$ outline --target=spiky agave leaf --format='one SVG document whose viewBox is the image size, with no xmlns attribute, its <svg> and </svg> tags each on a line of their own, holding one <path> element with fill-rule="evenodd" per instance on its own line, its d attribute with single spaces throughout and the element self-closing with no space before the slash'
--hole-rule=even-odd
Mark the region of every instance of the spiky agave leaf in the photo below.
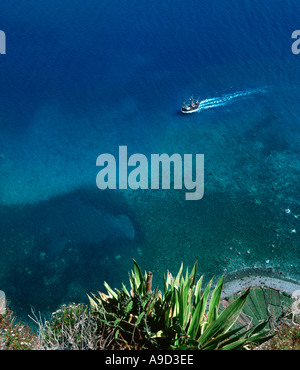
<svg viewBox="0 0 300 370">
<path fill-rule="evenodd" d="M 221 295 L 223 289 L 224 281 L 224 276 L 222 276 L 217 283 L 213 291 L 212 295 L 210 299 L 209 307 L 207 316 L 208 318 L 208 325 L 213 321 L 217 319 L 219 308 L 220 301 Z"/>
<path fill-rule="evenodd" d="M 245 292 L 227 307 L 220 315 L 217 319 L 209 324 L 205 329 L 205 330 L 199 339 L 199 345 L 202 346 L 206 343 L 212 338 L 225 333 L 231 328 L 236 321 L 243 307 L 250 292 L 250 287 Z"/>
</svg>

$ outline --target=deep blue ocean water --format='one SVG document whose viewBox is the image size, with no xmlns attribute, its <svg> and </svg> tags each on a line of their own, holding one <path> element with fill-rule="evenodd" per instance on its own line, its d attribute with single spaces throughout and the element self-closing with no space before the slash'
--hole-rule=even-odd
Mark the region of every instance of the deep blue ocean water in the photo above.
<svg viewBox="0 0 300 370">
<path fill-rule="evenodd" d="M 5 291 L 17 312 L 26 316 L 32 306 L 43 312 L 48 312 L 69 301 L 86 301 L 86 293 L 102 290 L 104 279 L 112 286 L 119 286 L 121 281 L 127 282 L 127 274 L 135 257 L 143 270 L 152 270 L 156 284 L 167 269 L 176 273 L 182 260 L 186 267 L 199 260 L 199 271 L 209 277 L 253 267 L 272 269 L 286 277 L 299 279 L 300 167 L 299 149 L 300 135 L 300 57 L 291 52 L 291 32 L 300 28 L 298 0 L 169 1 L 72 0 L 48 1 L 19 0 L 17 4 L 10 2 L 0 4 L 0 29 L 6 33 L 7 55 L 0 55 L 0 289 Z M 129 154 L 142 153 L 148 156 L 152 153 L 200 153 L 205 155 L 205 195 L 200 201 L 185 201 L 182 190 L 109 190 L 102 192 L 96 187 L 96 158 L 103 153 L 117 154 L 119 145 L 127 145 Z M 199 113 L 183 115 L 179 108 L 192 95 L 206 101 Z"/>
</svg>

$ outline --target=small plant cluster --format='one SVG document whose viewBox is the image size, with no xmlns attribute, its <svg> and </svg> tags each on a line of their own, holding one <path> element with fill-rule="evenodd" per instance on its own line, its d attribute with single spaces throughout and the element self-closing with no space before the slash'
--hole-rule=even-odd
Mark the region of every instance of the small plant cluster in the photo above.
<svg viewBox="0 0 300 370">
<path fill-rule="evenodd" d="M 51 319 L 45 322 L 40 331 L 41 341 L 45 349 L 85 349 L 91 347 L 88 340 L 93 337 L 95 332 L 95 324 L 92 322 L 86 305 L 73 303 L 70 305 L 62 305 L 60 309 L 52 313 Z M 89 338 L 86 336 L 89 335 Z"/>
<path fill-rule="evenodd" d="M 160 292 L 157 287 L 153 293 L 149 288 L 149 281 L 152 277 L 152 273 L 143 275 L 138 265 L 134 260 L 134 269 L 129 276 L 131 288 L 129 292 L 123 283 L 121 290 L 113 289 L 105 282 L 108 295 L 101 293 L 89 296 L 92 312 L 98 315 L 98 320 L 114 330 L 116 339 L 126 348 L 139 349 L 179 349 L 222 350 L 242 349 L 250 345 L 262 343 L 272 337 L 266 329 L 267 322 L 263 322 L 250 328 L 240 327 L 236 328 L 234 325 L 242 310 L 251 289 L 248 289 L 225 309 L 220 313 L 220 299 L 224 281 L 224 276 L 219 280 L 212 292 L 212 279 L 202 292 L 203 276 L 197 280 L 197 262 L 189 275 L 188 268 L 184 276 L 182 265 L 175 279 L 168 271 L 167 277 L 164 276 L 163 292 Z"/>
<path fill-rule="evenodd" d="M 8 307 L 4 315 L 0 315 L 0 350 L 29 350 L 38 348 L 38 338 L 36 334 L 32 330 L 29 326 L 21 322 L 16 321 L 12 311 Z"/>
<path fill-rule="evenodd" d="M 285 322 L 280 325 L 277 335 L 274 338 L 270 343 L 268 349 L 273 350 L 300 350 L 300 330 L 299 325 L 296 325 L 292 323 L 289 323 Z"/>
<path fill-rule="evenodd" d="M 276 335 L 271 339 L 267 342 L 262 345 L 259 349 L 264 350 L 300 350 L 300 320 L 299 313 L 295 316 L 293 311 L 289 310 L 284 316 L 279 323 L 275 329 Z"/>
<path fill-rule="evenodd" d="M 96 318 L 87 305 L 81 303 L 79 304 L 73 303 L 69 305 L 63 305 L 56 311 L 52 313 L 50 320 L 44 322 L 34 314 L 33 320 L 39 326 L 39 342 L 41 347 L 46 350 L 90 350 L 113 349 L 120 349 L 120 346 L 114 342 L 114 336 L 113 329 L 107 326 Z"/>
</svg>

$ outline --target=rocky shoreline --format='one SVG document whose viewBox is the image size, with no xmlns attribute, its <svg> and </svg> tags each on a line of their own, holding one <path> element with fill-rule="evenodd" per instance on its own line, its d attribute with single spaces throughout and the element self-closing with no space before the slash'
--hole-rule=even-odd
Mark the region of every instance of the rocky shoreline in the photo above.
<svg viewBox="0 0 300 370">
<path fill-rule="evenodd" d="M 291 296 L 295 291 L 300 291 L 300 281 L 290 278 L 286 277 L 278 276 L 278 274 L 261 269 L 244 269 L 246 270 L 237 271 L 225 277 L 225 281 L 223 290 L 222 295 L 223 298 L 233 294 L 237 293 L 250 287 L 259 287 L 263 286 L 267 287 L 272 288 L 279 291 L 285 292 Z"/>
</svg>

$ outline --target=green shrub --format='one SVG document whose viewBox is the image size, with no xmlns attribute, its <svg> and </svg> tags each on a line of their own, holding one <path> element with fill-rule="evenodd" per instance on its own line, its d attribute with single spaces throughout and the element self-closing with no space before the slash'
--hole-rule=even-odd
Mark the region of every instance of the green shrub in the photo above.
<svg viewBox="0 0 300 370">
<path fill-rule="evenodd" d="M 81 304 L 72 304 L 70 305 L 62 305 L 57 311 L 53 312 L 50 320 L 45 322 L 43 333 L 43 342 L 44 346 L 49 347 L 55 347 L 59 348 L 70 349 L 74 346 L 81 348 L 83 347 L 82 329 L 84 325 L 85 321 L 85 317 L 88 309 L 85 305 Z"/>
<path fill-rule="evenodd" d="M 43 322 L 35 316 L 34 321 L 39 325 L 39 333 L 41 346 L 43 349 L 58 350 L 88 350 L 111 349 L 120 349 L 119 344 L 115 341 L 113 328 L 106 326 L 103 321 L 99 321 L 97 315 L 91 312 L 88 306 L 84 304 L 77 304 L 73 303 L 69 305 L 63 305 L 56 311 L 52 314 L 50 320 L 43 323 Z"/>
<path fill-rule="evenodd" d="M 37 334 L 26 324 L 16 319 L 13 312 L 7 307 L 5 315 L 0 315 L 0 350 L 30 350 L 39 349 L 39 343 Z"/>
</svg>

